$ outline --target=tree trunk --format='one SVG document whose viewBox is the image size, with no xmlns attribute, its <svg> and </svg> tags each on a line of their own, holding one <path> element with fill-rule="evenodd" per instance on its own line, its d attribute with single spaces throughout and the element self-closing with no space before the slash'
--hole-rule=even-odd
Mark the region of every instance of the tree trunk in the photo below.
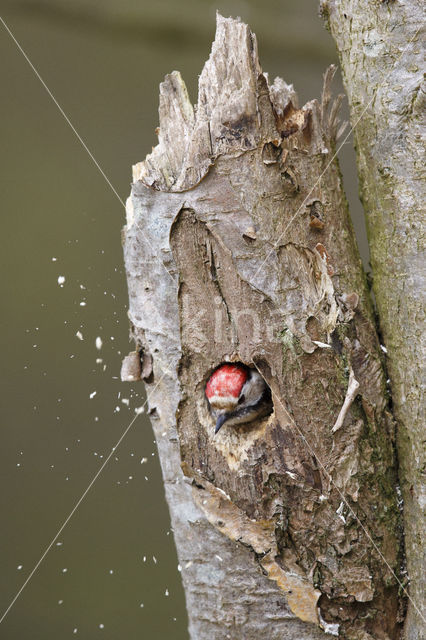
<svg viewBox="0 0 426 640">
<path fill-rule="evenodd" d="M 200 76 L 198 105 L 194 111 L 179 73 L 174 72 L 161 84 L 159 144 L 145 161 L 134 167 L 134 182 L 127 208 L 124 248 L 130 303 L 129 316 L 147 386 L 151 420 L 155 431 L 187 600 L 191 639 L 320 639 L 325 632 L 354 640 L 397 640 L 399 633 L 397 571 L 401 565 L 392 420 L 387 407 L 385 375 L 368 292 L 333 151 L 336 137 L 339 100 L 331 102 L 329 88 L 334 70 L 326 72 L 322 102 L 312 101 L 299 110 L 294 89 L 278 78 L 271 85 L 259 66 L 255 37 L 244 23 L 218 16 L 217 33 L 210 58 Z M 272 389 L 273 411 L 269 417 L 239 428 L 223 427 L 216 437 L 204 393 L 205 382 L 217 364 L 235 360 L 257 369 Z M 138 356 L 125 360 L 124 377 L 128 377 L 128 365 L 139 365 Z"/>
<path fill-rule="evenodd" d="M 423 78 L 424 52 L 419 32 L 424 22 L 424 6 L 417 1 L 372 3 L 349 0 L 338 1 L 330 0 L 322 5 L 341 58 L 342 70 L 349 101 L 353 127 L 361 119 L 355 130 L 360 186 L 367 219 L 375 293 L 383 338 L 387 351 L 394 414 L 398 425 L 399 472 L 404 503 L 405 544 L 410 582 L 410 598 L 405 633 L 407 640 L 420 640 L 425 637 L 425 622 L 424 595 L 426 591 L 426 557 L 424 539 L 425 484 L 422 474 L 425 469 L 423 391 L 421 365 L 424 346 L 423 338 L 425 277 L 423 236 L 424 212 L 424 147 L 421 131 L 425 103 Z"/>
</svg>

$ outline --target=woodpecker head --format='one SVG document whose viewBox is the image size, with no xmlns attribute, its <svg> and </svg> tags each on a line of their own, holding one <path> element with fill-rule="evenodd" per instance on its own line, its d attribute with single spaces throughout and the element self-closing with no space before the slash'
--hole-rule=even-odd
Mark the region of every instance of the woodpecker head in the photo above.
<svg viewBox="0 0 426 640">
<path fill-rule="evenodd" d="M 265 416 L 271 412 L 272 405 L 270 389 L 260 374 L 255 370 L 241 364 L 223 364 L 214 371 L 207 382 L 205 392 L 212 414 L 216 421 L 215 434 L 225 422 L 230 426 L 246 423 Z"/>
</svg>

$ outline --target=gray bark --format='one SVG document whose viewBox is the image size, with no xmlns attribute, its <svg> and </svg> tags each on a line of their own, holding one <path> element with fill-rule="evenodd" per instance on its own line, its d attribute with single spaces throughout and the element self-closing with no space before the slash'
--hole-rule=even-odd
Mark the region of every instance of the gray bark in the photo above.
<svg viewBox="0 0 426 640">
<path fill-rule="evenodd" d="M 256 38 L 242 22 L 220 17 L 212 53 L 200 77 L 198 105 L 194 111 L 179 73 L 174 72 L 161 84 L 159 143 L 145 161 L 134 167 L 134 179 L 123 237 L 132 330 L 143 367 L 131 357 L 125 364 L 125 377 L 144 377 L 187 600 L 191 639 L 320 639 L 326 631 L 352 640 L 396 640 L 399 633 L 397 572 L 400 558 L 392 419 L 387 408 L 385 380 L 370 301 L 333 152 L 336 137 L 339 100 L 330 101 L 331 70 L 326 75 L 322 102 L 312 101 L 299 110 L 294 89 L 278 78 L 271 85 L 259 66 Z M 274 407 L 272 416 L 238 429 L 224 427 L 216 437 L 204 394 L 204 385 L 213 368 L 224 361 L 240 361 L 257 368 L 271 387 Z"/>
<path fill-rule="evenodd" d="M 398 426 L 398 445 L 401 487 L 404 500 L 405 543 L 410 587 L 410 596 L 405 635 L 408 640 L 419 640 L 426 635 L 424 595 L 426 591 L 425 513 L 426 495 L 424 476 L 425 469 L 423 380 L 422 363 L 424 359 L 424 318 L 426 281 L 424 247 L 425 193 L 424 184 L 424 90 L 424 50 L 421 30 L 424 24 L 424 4 L 415 0 L 400 2 L 367 3 L 356 0 L 327 0 L 322 6 L 340 55 L 343 75 L 354 125 L 361 119 L 354 132 L 361 193 L 367 220 L 375 294 L 383 338 L 388 354 L 388 367 L 392 390 L 393 410 Z"/>
</svg>

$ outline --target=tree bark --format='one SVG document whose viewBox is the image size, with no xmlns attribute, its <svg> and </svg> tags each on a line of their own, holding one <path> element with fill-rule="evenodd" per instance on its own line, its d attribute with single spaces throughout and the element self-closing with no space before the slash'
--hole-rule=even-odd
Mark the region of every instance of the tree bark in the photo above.
<svg viewBox="0 0 426 640">
<path fill-rule="evenodd" d="M 406 624 L 406 639 L 419 640 L 425 637 L 426 554 L 424 540 L 425 525 L 424 514 L 425 499 L 424 470 L 425 466 L 423 385 L 421 363 L 425 352 L 423 334 L 426 285 L 423 235 L 424 221 L 424 143 L 420 130 L 424 123 L 425 89 L 423 78 L 424 52 L 419 31 L 424 23 L 424 6 L 416 1 L 371 3 L 349 0 L 338 1 L 328 0 L 321 5 L 338 48 L 351 111 L 351 120 L 353 127 L 361 119 L 354 132 L 361 194 L 366 214 L 374 282 L 374 289 L 384 343 L 388 353 L 388 366 L 392 392 L 393 410 L 398 426 L 399 472 L 404 503 L 405 542 L 411 595 Z"/>
<path fill-rule="evenodd" d="M 175 71 L 161 84 L 159 143 L 145 161 L 136 165 L 123 238 L 133 336 L 142 359 L 152 423 L 155 431 L 187 601 L 191 639 L 319 639 L 327 633 L 355 640 L 397 640 L 399 632 L 397 575 L 401 559 L 392 420 L 388 410 L 382 358 L 370 301 L 333 150 L 338 129 L 337 112 L 341 100 L 330 101 L 331 69 L 326 73 L 322 101 L 313 100 L 299 110 L 295 91 L 278 78 L 270 85 L 258 62 L 256 38 L 242 22 L 219 17 L 212 53 L 200 77 L 198 105 L 193 109 L 180 75 Z M 269 417 L 237 429 L 224 426 L 216 436 L 204 393 L 205 381 L 216 366 L 225 361 L 239 361 L 258 370 L 272 389 L 273 411 Z"/>
</svg>

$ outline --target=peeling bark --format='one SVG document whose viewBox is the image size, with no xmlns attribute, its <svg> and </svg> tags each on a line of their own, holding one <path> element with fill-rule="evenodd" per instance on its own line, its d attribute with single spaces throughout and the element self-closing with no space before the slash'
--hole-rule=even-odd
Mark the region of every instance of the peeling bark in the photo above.
<svg viewBox="0 0 426 640">
<path fill-rule="evenodd" d="M 423 29 L 424 23 L 424 5 L 415 0 L 368 3 L 350 0 L 325 0 L 322 7 L 338 49 L 351 112 L 353 126 L 362 118 L 354 133 L 362 200 L 365 208 L 374 280 L 374 289 L 383 339 L 388 353 L 388 366 L 392 392 L 393 412 L 398 424 L 398 445 L 401 487 L 404 500 L 404 526 L 410 598 L 405 633 L 407 640 L 422 640 L 426 633 L 426 611 L 424 595 L 426 591 L 425 510 L 424 386 L 422 364 L 424 360 L 424 318 L 426 281 L 424 253 L 424 142 L 423 135 L 425 102 Z"/>
<path fill-rule="evenodd" d="M 399 634 L 397 573 L 399 565 L 398 517 L 392 420 L 388 411 L 382 359 L 369 298 L 333 150 L 339 126 L 337 116 L 340 99 L 331 100 L 332 69 L 326 73 L 322 99 L 298 108 L 296 92 L 279 78 L 270 85 L 258 62 L 256 38 L 243 22 L 219 17 L 213 51 L 200 76 L 198 107 L 192 108 L 181 76 L 174 71 L 160 87 L 159 144 L 145 160 L 134 167 L 134 182 L 127 208 L 124 249 L 130 301 L 129 316 L 138 351 L 152 358 L 152 377 L 146 381 L 152 423 L 156 436 L 187 600 L 192 639 L 318 639 L 326 632 L 352 640 L 396 640 Z M 274 410 L 268 418 L 237 428 L 224 426 L 216 436 L 204 393 L 205 382 L 213 369 L 223 361 L 238 361 L 258 369 L 271 388 Z M 354 394 L 350 371 L 359 385 Z"/>
</svg>

